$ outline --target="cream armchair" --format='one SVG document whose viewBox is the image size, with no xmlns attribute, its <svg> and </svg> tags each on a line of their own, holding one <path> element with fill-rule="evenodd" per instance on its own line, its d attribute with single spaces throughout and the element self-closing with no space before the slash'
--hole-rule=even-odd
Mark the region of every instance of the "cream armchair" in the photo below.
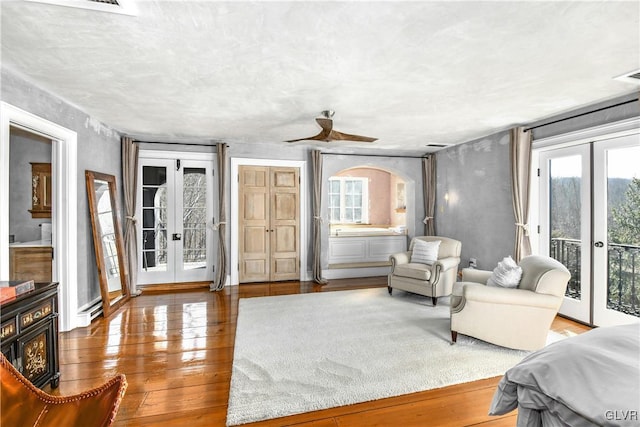
<svg viewBox="0 0 640 427">
<path fill-rule="evenodd" d="M 486 283 L 493 272 L 465 268 L 462 272 L 462 281 L 455 283 L 451 300 L 451 330 L 452 342 L 456 342 L 458 333 L 472 336 L 491 343 L 510 348 L 526 350 L 536 350 L 545 346 L 549 329 L 562 303 L 570 274 L 566 267 L 554 259 L 543 256 L 531 255 L 522 259 L 519 265 L 522 269 L 522 278 L 517 288 L 506 288 L 487 286 Z"/>
<path fill-rule="evenodd" d="M 390 255 L 391 271 L 388 277 L 388 290 L 390 295 L 395 288 L 430 297 L 435 307 L 438 297 L 450 295 L 457 275 L 457 267 L 460 262 L 461 242 L 447 237 L 431 236 L 417 236 L 411 240 L 409 251 Z M 440 241 L 437 261 L 430 265 L 410 262 L 414 244 L 417 239 L 429 242 Z"/>
</svg>

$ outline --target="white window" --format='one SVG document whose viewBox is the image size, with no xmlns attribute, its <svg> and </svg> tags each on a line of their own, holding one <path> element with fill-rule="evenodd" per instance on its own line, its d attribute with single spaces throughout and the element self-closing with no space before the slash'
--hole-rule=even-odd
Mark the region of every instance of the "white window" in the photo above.
<svg viewBox="0 0 640 427">
<path fill-rule="evenodd" d="M 368 223 L 368 179 L 356 177 L 333 177 L 329 179 L 329 215 L 331 223 Z"/>
</svg>

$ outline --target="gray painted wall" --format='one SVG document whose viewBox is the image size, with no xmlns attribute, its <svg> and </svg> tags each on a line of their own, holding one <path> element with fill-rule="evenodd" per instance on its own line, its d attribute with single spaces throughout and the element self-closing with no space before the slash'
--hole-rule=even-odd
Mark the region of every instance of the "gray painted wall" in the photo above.
<svg viewBox="0 0 640 427">
<path fill-rule="evenodd" d="M 513 253 L 515 238 L 515 218 L 512 210 L 509 161 L 509 135 L 507 131 L 506 131 L 437 152 L 436 234 L 454 238 L 462 242 L 461 267 L 468 266 L 470 257 L 477 258 L 479 269 L 493 269 L 499 260 Z M 445 200 L 446 193 L 450 199 Z"/>
<path fill-rule="evenodd" d="M 470 257 L 478 258 L 478 268 L 492 270 L 504 256 L 513 254 L 515 239 L 515 218 L 513 213 L 510 180 L 509 135 L 507 130 L 486 137 L 442 150 L 437 153 L 437 178 L 436 233 L 462 240 L 461 268 L 468 266 Z M 538 128 L 533 131 L 534 140 L 588 128 L 640 116 L 640 103 L 636 92 L 625 96 L 613 99 L 546 119 L 526 126 L 535 126 L 631 100 L 635 102 Z M 449 192 L 449 202 L 445 202 L 444 195 Z"/>
<path fill-rule="evenodd" d="M 51 223 L 51 218 L 32 218 L 29 211 L 32 207 L 31 192 L 32 188 L 31 177 L 31 167 L 30 162 L 50 163 L 52 156 L 52 145 L 50 141 L 46 142 L 40 137 L 30 137 L 24 132 L 10 132 L 10 171 L 9 184 L 11 190 L 9 204 L 9 235 L 15 235 L 15 242 L 24 242 L 40 240 L 41 236 L 40 223 Z"/>
<path fill-rule="evenodd" d="M 78 306 L 80 307 L 100 296 L 100 292 L 94 255 L 84 173 L 87 169 L 115 175 L 119 185 L 119 197 L 122 198 L 120 147 L 120 137 L 119 133 L 61 99 L 39 88 L 4 67 L 1 72 L 2 85 L 0 95 L 3 101 L 76 132 L 78 144 L 77 157 L 78 173 L 77 179 L 78 197 L 78 236 L 77 240 L 78 262 Z"/>
</svg>

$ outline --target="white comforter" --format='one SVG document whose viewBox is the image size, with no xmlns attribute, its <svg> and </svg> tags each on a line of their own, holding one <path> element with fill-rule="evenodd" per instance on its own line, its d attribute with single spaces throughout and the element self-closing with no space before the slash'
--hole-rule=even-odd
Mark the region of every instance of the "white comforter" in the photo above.
<svg viewBox="0 0 640 427">
<path fill-rule="evenodd" d="M 507 372 L 498 385 L 490 410 L 490 415 L 502 415 L 518 407 L 518 426 L 587 426 L 591 425 L 612 426 L 640 426 L 640 324 L 620 326 L 599 328 L 553 344 L 531 354 Z"/>
</svg>

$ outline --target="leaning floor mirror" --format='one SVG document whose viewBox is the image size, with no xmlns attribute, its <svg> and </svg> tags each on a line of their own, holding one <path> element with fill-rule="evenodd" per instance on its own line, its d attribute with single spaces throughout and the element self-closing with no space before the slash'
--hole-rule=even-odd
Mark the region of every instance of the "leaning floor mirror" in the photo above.
<svg viewBox="0 0 640 427">
<path fill-rule="evenodd" d="M 92 228 L 95 253 L 101 291 L 103 311 L 105 317 L 118 308 L 130 298 L 125 265 L 123 237 L 120 223 L 115 176 L 87 170 L 85 173 Z"/>
</svg>

